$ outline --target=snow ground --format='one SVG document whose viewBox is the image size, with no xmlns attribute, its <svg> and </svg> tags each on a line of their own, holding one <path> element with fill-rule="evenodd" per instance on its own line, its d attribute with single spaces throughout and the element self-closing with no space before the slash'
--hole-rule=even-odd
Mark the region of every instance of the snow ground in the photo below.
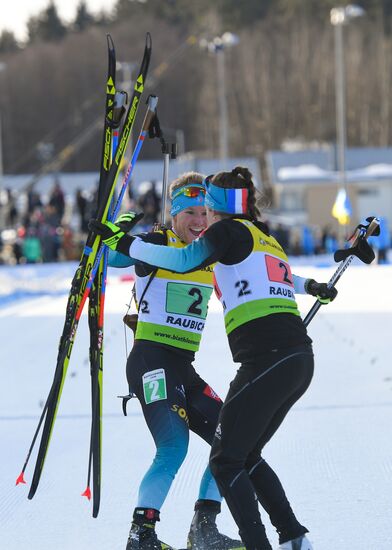
<svg viewBox="0 0 392 550">
<path fill-rule="evenodd" d="M 130 284 L 117 277 L 118 271 L 111 271 L 107 291 L 104 386 L 103 451 L 103 485 L 100 515 L 96 520 L 91 517 L 91 504 L 79 495 L 85 489 L 90 425 L 90 389 L 86 318 L 81 320 L 58 415 L 40 486 L 33 500 L 27 500 L 28 486 L 15 486 L 52 380 L 58 341 L 63 325 L 66 296 L 74 265 L 0 268 L 0 442 L 0 548 L 6 550 L 91 550 L 124 549 L 139 482 L 153 457 L 153 441 L 143 421 L 137 400 L 129 403 L 127 419 L 122 416 L 119 395 L 127 391 L 124 370 L 126 356 L 124 331 L 121 320 L 130 292 Z M 392 485 L 392 371 L 391 354 L 392 300 L 390 293 L 392 266 L 349 267 L 338 285 L 340 293 L 336 301 L 320 311 L 309 327 L 315 346 L 316 372 L 311 388 L 289 415 L 278 433 L 265 450 L 265 456 L 280 476 L 299 519 L 310 529 L 310 538 L 316 550 L 385 550 L 391 549 Z M 184 547 L 200 479 L 208 457 L 208 446 L 196 437 L 192 437 L 188 456 L 163 507 L 158 532 L 162 540 L 179 547 Z M 198 370 L 217 392 L 224 396 L 236 368 L 230 358 L 218 302 L 211 306 L 202 347 L 196 362 Z M 294 273 L 327 280 L 335 269 L 298 266 Z M 234 537 L 237 529 L 225 505 L 218 521 L 221 530 Z M 300 297 L 300 308 L 305 314 L 313 303 L 310 297 Z M 265 517 L 271 541 L 276 546 L 276 536 Z M 31 480 L 34 461 L 33 456 L 25 480 Z"/>
</svg>

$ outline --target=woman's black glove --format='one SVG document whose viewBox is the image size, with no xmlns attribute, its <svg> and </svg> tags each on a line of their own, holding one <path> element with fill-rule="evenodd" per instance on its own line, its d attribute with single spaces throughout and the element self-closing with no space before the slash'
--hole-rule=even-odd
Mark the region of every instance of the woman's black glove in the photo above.
<svg viewBox="0 0 392 550">
<path fill-rule="evenodd" d="M 127 220 L 121 220 L 119 225 L 113 223 L 109 221 L 103 223 L 95 219 L 90 220 L 89 225 L 89 229 L 102 237 L 102 241 L 110 248 L 123 254 L 129 257 L 129 248 L 133 241 L 133 237 L 126 234 L 143 216 L 143 214 L 137 214 L 133 212 L 129 212 L 127 216 Z"/>
<path fill-rule="evenodd" d="M 316 297 L 323 304 L 327 304 L 335 299 L 338 293 L 337 289 L 334 287 L 329 288 L 327 283 L 319 283 L 312 279 L 308 279 L 305 284 L 305 291 L 309 294 Z"/>
<path fill-rule="evenodd" d="M 119 215 L 116 219 L 114 223 L 118 226 L 126 233 L 130 232 L 137 223 L 143 218 L 144 214 L 142 213 L 137 213 L 130 211 Z"/>
</svg>

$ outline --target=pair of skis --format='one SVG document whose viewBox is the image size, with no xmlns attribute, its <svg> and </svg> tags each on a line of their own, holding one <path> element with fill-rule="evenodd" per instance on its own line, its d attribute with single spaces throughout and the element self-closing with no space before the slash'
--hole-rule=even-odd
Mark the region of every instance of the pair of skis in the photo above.
<svg viewBox="0 0 392 550">
<path fill-rule="evenodd" d="M 102 437 L 101 423 L 102 413 L 102 393 L 104 325 L 104 309 L 107 267 L 107 250 L 105 249 L 95 274 L 90 276 L 92 283 L 89 295 L 88 314 L 88 321 L 90 333 L 90 347 L 89 351 L 91 382 L 91 395 L 92 413 L 87 480 L 86 490 L 81 494 L 91 500 L 91 473 L 93 478 L 93 516 L 97 517 L 99 510 L 101 487 L 101 471 Z M 98 188 L 97 205 L 101 205 L 105 191 L 107 179 L 113 156 L 116 152 L 118 144 L 118 131 L 125 108 L 126 96 L 116 90 L 116 56 L 113 42 L 109 34 L 107 38 L 108 54 L 108 75 L 106 89 L 106 102 L 101 159 L 100 176 Z M 110 208 L 107 216 L 110 217 Z"/>
<path fill-rule="evenodd" d="M 101 238 L 90 231 L 88 235 L 81 259 L 72 281 L 67 303 L 64 326 L 60 340 L 53 381 L 23 467 L 15 483 L 25 483 L 24 474 L 42 426 L 42 432 L 33 476 L 28 496 L 29 500 L 34 497 L 41 477 L 54 425 L 76 333 L 85 302 L 89 298 L 88 320 L 90 331 L 90 359 L 92 406 L 92 415 L 87 483 L 87 487 L 83 495 L 91 499 L 90 483 L 92 474 L 93 517 L 97 517 L 99 510 L 101 486 L 101 463 L 102 441 L 101 435 L 103 351 L 103 320 L 107 258 Z M 119 137 L 117 146 L 115 150 L 116 134 L 124 110 L 122 92 L 116 95 L 115 82 L 116 60 L 113 41 L 108 34 L 108 71 L 106 93 L 105 118 L 98 196 L 98 210 L 95 217 L 103 222 L 116 217 L 120 209 L 122 200 L 139 153 L 156 111 L 157 98 L 153 96 L 149 98 L 147 110 L 139 137 L 131 160 L 124 178 L 120 194 L 114 208 L 110 209 L 125 152 L 127 148 L 147 76 L 151 55 L 151 35 L 147 34 L 143 58 Z"/>
</svg>

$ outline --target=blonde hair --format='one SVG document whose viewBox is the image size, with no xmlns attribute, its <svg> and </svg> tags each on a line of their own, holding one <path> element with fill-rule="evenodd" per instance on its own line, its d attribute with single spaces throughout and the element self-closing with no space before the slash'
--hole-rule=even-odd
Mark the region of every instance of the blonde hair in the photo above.
<svg viewBox="0 0 392 550">
<path fill-rule="evenodd" d="M 175 190 L 177 189 L 193 183 L 201 184 L 205 178 L 205 176 L 197 172 L 191 171 L 183 174 L 179 176 L 179 177 L 172 181 L 169 187 L 169 195 L 170 199 L 171 199 Z"/>
</svg>

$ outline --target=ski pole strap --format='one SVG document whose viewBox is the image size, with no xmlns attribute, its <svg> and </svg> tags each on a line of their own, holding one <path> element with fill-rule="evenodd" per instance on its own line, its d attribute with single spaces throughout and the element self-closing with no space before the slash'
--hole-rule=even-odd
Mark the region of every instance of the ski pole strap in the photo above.
<svg viewBox="0 0 392 550">
<path fill-rule="evenodd" d="M 374 253 L 366 239 L 372 235 L 377 236 L 380 232 L 380 220 L 376 217 L 368 217 L 366 220 L 369 224 L 359 224 L 350 239 L 351 243 L 351 247 L 344 250 L 339 250 L 335 252 L 334 257 L 335 261 L 341 262 L 337 269 L 327 284 L 329 288 L 334 287 L 342 275 L 353 261 L 354 257 L 357 257 L 366 264 L 370 264 L 374 258 Z M 317 299 L 303 320 L 305 326 L 307 327 L 317 312 L 323 304 Z"/>
<path fill-rule="evenodd" d="M 157 114 L 156 112 L 153 118 L 149 127 L 149 138 L 153 139 L 156 138 L 162 139 L 162 131 L 161 131 L 159 119 Z"/>
<path fill-rule="evenodd" d="M 124 91 L 116 91 L 114 102 L 112 109 L 113 109 L 113 116 L 109 123 L 110 128 L 115 129 L 119 128 L 121 123 L 122 118 L 126 111 L 126 106 L 128 99 L 128 94 Z"/>
<path fill-rule="evenodd" d="M 137 304 L 137 309 L 139 313 L 139 311 L 147 291 L 155 277 L 158 271 L 158 268 L 154 268 L 154 269 L 151 273 L 149 279 Z M 136 304 L 136 299 L 135 302 Z"/>
</svg>

